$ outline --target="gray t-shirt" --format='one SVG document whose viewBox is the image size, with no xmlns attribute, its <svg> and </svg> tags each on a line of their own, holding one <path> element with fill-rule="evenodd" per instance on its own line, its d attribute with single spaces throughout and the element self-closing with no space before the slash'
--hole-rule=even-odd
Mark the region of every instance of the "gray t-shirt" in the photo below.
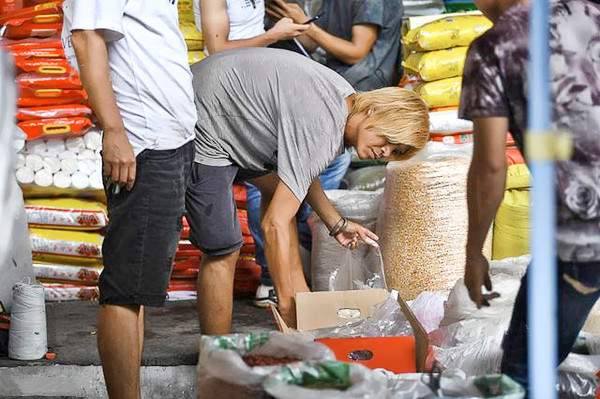
<svg viewBox="0 0 600 399">
<path fill-rule="evenodd" d="M 400 47 L 400 40 L 403 11 L 402 0 L 324 0 L 320 11 L 321 17 L 317 22 L 318 25 L 331 34 L 346 40 L 351 40 L 353 26 L 364 24 L 377 26 L 379 30 L 378 38 L 369 54 L 359 62 L 353 65 L 346 64 L 329 54 L 326 58 L 326 65 L 338 72 L 348 80 L 356 90 L 365 91 L 377 89 L 388 86 L 394 86 L 398 83 L 399 75 L 399 67 L 398 63 Z"/>
<path fill-rule="evenodd" d="M 299 200 L 303 200 L 311 183 L 344 149 L 343 138 L 348 112 L 346 98 L 354 93 L 354 89 L 338 74 L 326 67 L 305 57 L 289 51 L 266 48 L 248 48 L 228 51 L 212 56 L 192 67 L 195 101 L 198 113 L 198 121 L 196 127 L 196 162 L 211 166 L 237 165 L 242 169 L 258 172 L 276 171 L 281 180 L 287 185 Z"/>
</svg>

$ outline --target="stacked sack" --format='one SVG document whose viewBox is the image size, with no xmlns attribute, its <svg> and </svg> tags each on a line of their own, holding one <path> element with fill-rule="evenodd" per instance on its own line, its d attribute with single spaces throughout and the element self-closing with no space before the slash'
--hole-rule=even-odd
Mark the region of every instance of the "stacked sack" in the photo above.
<svg viewBox="0 0 600 399">
<path fill-rule="evenodd" d="M 518 148 L 510 143 L 507 149 L 507 162 L 508 166 L 506 182 L 506 188 L 503 200 L 498 210 L 494 223 L 493 252 L 493 259 L 501 259 L 529 254 L 529 208 L 531 180 L 531 175 Z"/>
<path fill-rule="evenodd" d="M 87 97 L 77 73 L 66 60 L 60 37 L 62 29 L 61 1 L 54 1 L 16 10 L 0 17 L 0 22 L 4 30 L 0 45 L 14 55 L 19 90 L 17 118 L 18 127 L 23 131 L 26 139 L 17 157 L 16 175 L 25 195 L 36 277 L 45 284 L 47 300 L 93 299 L 97 297 L 97 280 L 102 268 L 102 231 L 107 223 L 106 209 L 103 203 L 85 198 L 103 199 L 100 150 L 102 142 L 100 132 L 93 128 L 91 109 L 85 104 Z"/>
<path fill-rule="evenodd" d="M 193 6 L 193 0 L 178 0 L 179 22 L 179 26 L 185 40 L 188 50 L 188 61 L 190 65 L 197 63 L 205 58 L 204 49 L 204 41 L 202 32 L 197 27 L 195 22 Z"/>
<path fill-rule="evenodd" d="M 260 274 L 261 270 L 255 259 L 255 245 L 249 227 L 246 206 L 246 190 L 244 185 L 234 185 L 233 189 L 235 201 L 238 208 L 238 218 L 242 231 L 244 243 L 240 251 L 240 257 L 236 266 L 234 285 L 234 293 L 236 297 L 246 297 L 254 294 L 260 283 Z M 182 235 L 175 256 L 172 275 L 168 290 L 170 300 L 192 299 L 196 297 L 196 283 L 202 254 L 200 250 L 194 246 L 190 240 L 190 225 L 184 216 Z"/>
<path fill-rule="evenodd" d="M 457 107 L 459 103 L 462 80 L 462 73 L 469 44 L 492 26 L 491 22 L 480 13 L 473 13 L 440 15 L 436 16 L 408 18 L 404 23 L 402 40 L 404 59 L 403 64 L 406 75 L 403 84 L 412 87 L 426 102 L 433 109 L 444 107 Z"/>
</svg>

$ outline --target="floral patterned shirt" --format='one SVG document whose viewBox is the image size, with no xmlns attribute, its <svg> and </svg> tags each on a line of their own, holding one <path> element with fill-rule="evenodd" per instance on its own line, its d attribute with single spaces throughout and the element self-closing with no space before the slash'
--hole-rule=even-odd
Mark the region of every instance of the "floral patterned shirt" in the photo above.
<svg viewBox="0 0 600 399">
<path fill-rule="evenodd" d="M 574 150 L 571 160 L 557 163 L 558 230 L 557 234 L 558 254 L 563 261 L 586 262 L 600 261 L 600 3 L 587 0 L 557 0 L 551 2 L 550 45 L 551 94 L 554 129 L 570 132 L 573 138 Z M 492 117 L 508 117 L 511 131 L 519 148 L 523 151 L 524 144 L 523 137 L 527 124 L 527 81 L 529 6 L 517 5 L 508 10 L 492 28 L 474 42 L 469 50 L 464 72 L 460 111 L 461 117 L 465 119 Z"/>
</svg>

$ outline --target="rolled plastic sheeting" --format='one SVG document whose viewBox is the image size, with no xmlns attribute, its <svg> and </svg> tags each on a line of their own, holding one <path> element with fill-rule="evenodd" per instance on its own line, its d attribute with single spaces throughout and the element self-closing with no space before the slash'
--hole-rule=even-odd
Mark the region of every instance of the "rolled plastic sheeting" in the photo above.
<svg viewBox="0 0 600 399">
<path fill-rule="evenodd" d="M 71 178 L 72 182 L 71 181 L 71 186 L 76 189 L 81 190 L 85 189 L 89 187 L 90 183 L 88 176 L 80 172 L 77 172 L 73 174 Z"/>
<path fill-rule="evenodd" d="M 59 188 L 66 188 L 70 187 L 72 182 L 70 174 L 61 171 L 53 175 L 53 185 Z"/>
<path fill-rule="evenodd" d="M 71 175 L 77 171 L 78 167 L 78 163 L 76 159 L 65 159 L 61 160 L 61 170 L 66 173 L 70 175 Z"/>
<path fill-rule="evenodd" d="M 34 181 L 34 183 L 38 186 L 43 187 L 47 187 L 51 186 L 53 182 L 53 178 L 52 173 L 47 169 L 43 168 L 35 172 Z"/>
<path fill-rule="evenodd" d="M 18 183 L 23 184 L 30 184 L 34 182 L 34 173 L 32 169 L 26 166 L 19 168 L 16 172 L 16 176 Z"/>
<path fill-rule="evenodd" d="M 102 145 L 102 136 L 100 132 L 96 130 L 89 130 L 83 137 L 84 142 L 87 149 L 95 151 L 101 149 Z"/>
<path fill-rule="evenodd" d="M 44 165 L 44 167 L 48 169 L 54 174 L 60 171 L 61 165 L 61 163 L 59 159 L 54 157 L 46 157 L 43 159 Z"/>
<path fill-rule="evenodd" d="M 36 172 L 40 170 L 44 167 L 44 163 L 42 158 L 40 155 L 34 154 L 30 154 L 28 155 L 27 155 L 25 160 L 26 166 L 30 168 L 32 171 Z"/>
<path fill-rule="evenodd" d="M 67 149 L 68 150 L 73 152 L 78 153 L 82 151 L 86 148 L 84 140 L 82 137 L 74 137 L 66 140 L 65 144 Z"/>
</svg>

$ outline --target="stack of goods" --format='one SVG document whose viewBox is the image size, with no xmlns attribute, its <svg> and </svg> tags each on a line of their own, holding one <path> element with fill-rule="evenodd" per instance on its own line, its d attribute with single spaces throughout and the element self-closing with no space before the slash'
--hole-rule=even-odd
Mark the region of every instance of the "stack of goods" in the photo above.
<svg viewBox="0 0 600 399">
<path fill-rule="evenodd" d="M 388 164 L 382 211 L 378 226 L 378 235 L 380 236 L 385 269 L 385 276 L 388 287 L 398 290 L 406 299 L 412 299 L 425 291 L 437 291 L 450 289 L 463 274 L 466 256 L 465 251 L 468 227 L 468 213 L 466 195 L 466 181 L 471 158 L 472 146 L 449 146 L 439 143 L 429 143 L 425 149 L 411 160 Z"/>
<path fill-rule="evenodd" d="M 90 200 L 70 198 L 58 198 L 54 199 L 26 199 L 25 204 L 30 230 L 35 276 L 45 286 L 46 298 L 50 301 L 85 299 L 93 299 L 97 297 L 97 285 L 102 266 L 102 254 L 101 249 L 103 237 L 101 233 L 108 223 L 106 208 L 102 203 Z"/>
<path fill-rule="evenodd" d="M 408 18 L 403 25 L 403 65 L 407 73 L 402 84 L 407 87 L 411 87 L 424 99 L 431 109 L 446 107 L 457 107 L 459 103 L 462 80 L 462 73 L 469 44 L 492 26 L 491 22 L 479 13 L 458 14 Z"/>
<path fill-rule="evenodd" d="M 204 59 L 205 56 L 204 51 L 204 41 L 202 32 L 200 32 L 196 26 L 194 18 L 193 1 L 191 0 L 178 0 L 179 20 L 179 26 L 185 40 L 188 50 L 188 61 L 190 65 L 194 64 Z"/>
<path fill-rule="evenodd" d="M 512 146 L 507 148 L 507 162 L 508 166 L 505 195 L 497 214 L 494 223 L 493 254 L 493 259 L 500 259 L 519 256 L 529 253 L 529 192 L 531 185 L 531 175 L 519 150 Z"/>
<path fill-rule="evenodd" d="M 103 238 L 101 233 L 107 223 L 106 209 L 103 203 L 82 198 L 94 198 L 104 201 L 100 153 L 102 141 L 100 132 L 93 127 L 92 111 L 86 104 L 87 97 L 77 72 L 66 60 L 60 37 L 62 26 L 61 0 L 25 7 L 0 16 L 0 23 L 4 29 L 0 45 L 14 56 L 19 90 L 18 107 L 16 118 L 18 126 L 26 135 L 26 140 L 17 157 L 16 176 L 26 198 L 26 208 L 29 224 L 36 277 L 45 285 L 47 300 L 93 299 L 97 297 L 97 280 L 102 267 L 101 245 Z"/>
<path fill-rule="evenodd" d="M 236 269 L 234 285 L 234 292 L 237 297 L 249 296 L 254 294 L 260 282 L 260 269 L 255 260 L 255 245 L 249 229 L 246 207 L 246 188 L 242 185 L 235 185 L 233 189 L 235 199 L 238 209 L 238 217 L 242 230 L 244 242 Z M 196 298 L 196 282 L 200 266 L 201 252 L 190 242 L 190 225 L 184 216 L 182 234 L 175 257 L 172 275 L 168 290 L 170 300 L 178 300 Z"/>
</svg>

